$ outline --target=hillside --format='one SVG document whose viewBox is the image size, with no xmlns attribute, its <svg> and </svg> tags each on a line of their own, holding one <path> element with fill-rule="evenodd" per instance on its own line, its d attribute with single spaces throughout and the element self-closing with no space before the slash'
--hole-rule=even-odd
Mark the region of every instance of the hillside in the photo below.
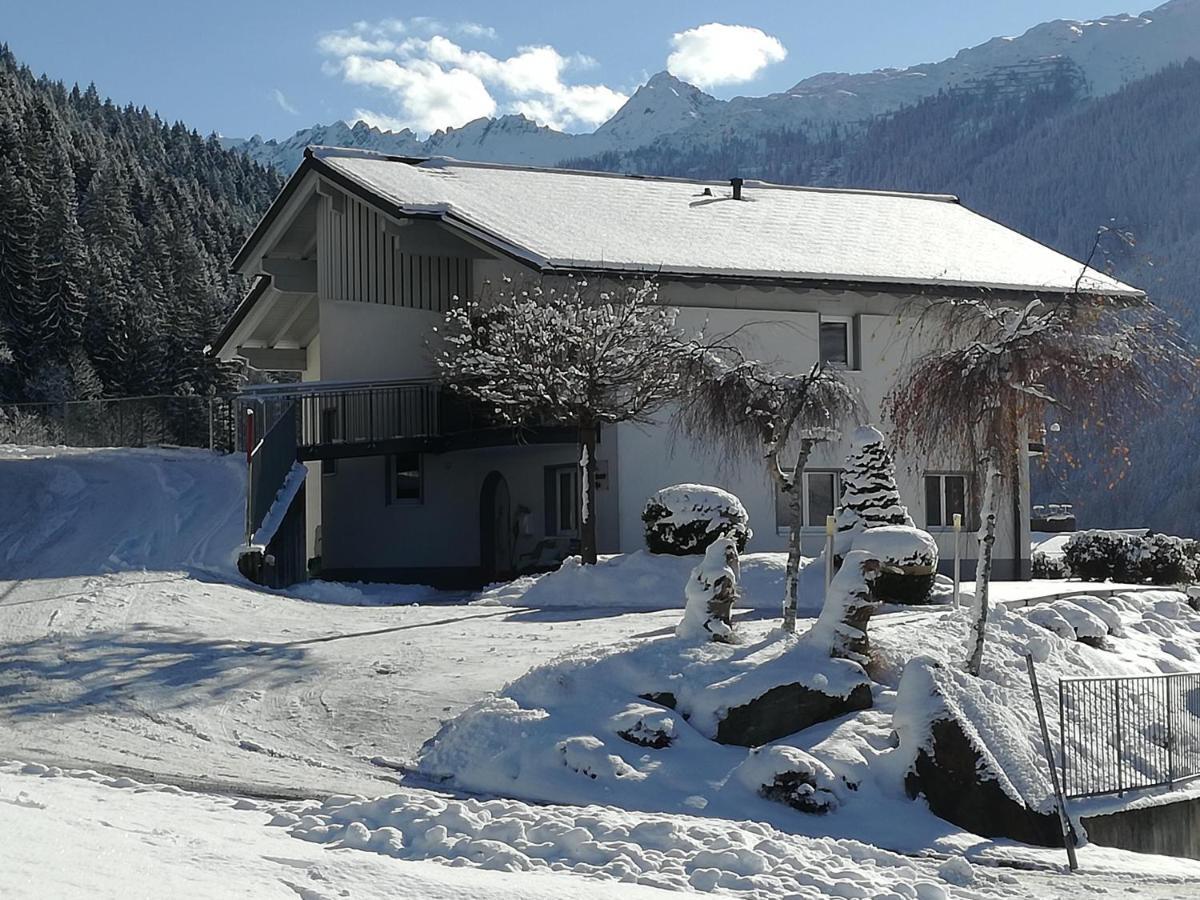
<svg viewBox="0 0 1200 900">
<path fill-rule="evenodd" d="M 568 134 L 542 126 L 521 115 L 483 118 L 421 138 L 411 130 L 383 131 L 361 122 L 312 126 L 283 139 L 225 138 L 222 144 L 287 173 L 294 169 L 308 143 L 358 147 L 402 155 L 436 156 L 550 166 L 562 160 L 633 151 L 656 143 L 672 153 L 717 145 L 731 135 L 747 137 L 784 128 L 809 134 L 825 134 L 831 125 L 850 127 L 942 93 L 990 86 L 1023 95 L 1066 71 L 1077 82 L 1082 95 L 1102 97 L 1128 83 L 1200 53 L 1200 0 L 1173 0 L 1145 13 L 1109 15 L 1095 20 L 1056 20 L 1035 25 L 1020 36 L 995 38 L 939 61 L 864 73 L 823 73 L 804 79 L 786 91 L 758 97 L 715 98 L 664 71 L 652 77 L 611 118 L 592 133 Z"/>
<path fill-rule="evenodd" d="M 227 262 L 281 186 L 280 176 L 177 123 L 169 124 L 144 108 L 118 108 L 91 87 L 84 90 L 33 76 L 6 47 L 0 47 L 0 402 L 39 401 L 162 393 L 206 393 L 229 386 L 230 374 L 203 357 L 203 350 L 244 288 L 229 272 Z"/>
</svg>

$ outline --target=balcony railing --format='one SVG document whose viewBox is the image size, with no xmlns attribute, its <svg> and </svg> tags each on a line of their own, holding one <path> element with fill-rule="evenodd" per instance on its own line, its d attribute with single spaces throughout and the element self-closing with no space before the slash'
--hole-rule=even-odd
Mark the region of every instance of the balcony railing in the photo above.
<svg viewBox="0 0 1200 900">
<path fill-rule="evenodd" d="M 317 382 L 254 388 L 244 394 L 241 402 L 253 405 L 270 424 L 294 407 L 296 411 L 296 441 L 298 458 L 307 460 L 369 455 L 410 450 L 435 453 L 458 449 L 526 443 L 567 442 L 576 439 L 569 429 L 540 427 L 519 429 L 499 423 L 480 407 L 428 380 L 362 383 Z"/>
</svg>

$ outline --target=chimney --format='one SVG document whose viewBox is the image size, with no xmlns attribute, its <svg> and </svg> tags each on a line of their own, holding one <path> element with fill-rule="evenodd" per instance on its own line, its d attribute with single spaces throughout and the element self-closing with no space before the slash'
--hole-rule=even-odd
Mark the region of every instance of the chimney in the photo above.
<svg viewBox="0 0 1200 900">
<path fill-rule="evenodd" d="M 730 180 L 733 193 L 733 199 L 738 200 L 742 200 L 742 195 L 743 179 L 739 177 L 735 177 Z"/>
</svg>

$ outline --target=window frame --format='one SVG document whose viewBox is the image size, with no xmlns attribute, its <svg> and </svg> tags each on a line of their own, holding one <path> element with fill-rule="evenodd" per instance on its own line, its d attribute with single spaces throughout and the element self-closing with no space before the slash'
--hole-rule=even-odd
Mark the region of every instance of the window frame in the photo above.
<svg viewBox="0 0 1200 900">
<path fill-rule="evenodd" d="M 821 314 L 818 321 L 818 356 L 821 364 L 843 371 L 860 371 L 860 362 L 858 358 L 856 316 L 827 315 Z M 824 357 L 821 344 L 821 329 L 827 324 L 845 325 L 846 339 L 846 362 L 844 366 L 840 363 L 828 362 Z"/>
<path fill-rule="evenodd" d="M 974 527 L 971 508 L 972 490 L 972 473 L 966 471 L 939 470 L 924 472 L 922 476 L 922 501 L 925 525 L 927 531 L 953 531 L 953 513 L 947 511 L 947 493 L 945 485 L 948 478 L 961 478 L 963 482 L 963 498 L 962 527 L 965 531 Z M 938 479 L 939 514 L 943 524 L 931 524 L 928 500 L 928 481 L 931 477 Z"/>
<path fill-rule="evenodd" d="M 579 466 L 576 462 L 546 466 L 546 485 L 553 488 L 553 495 L 544 497 L 544 502 L 549 513 L 544 517 L 547 525 L 553 525 L 553 529 L 547 528 L 546 537 L 578 537 L 580 533 L 580 517 L 581 507 Z M 564 475 L 569 480 L 570 510 L 573 522 L 571 526 L 564 528 L 562 517 L 562 486 Z"/>
<path fill-rule="evenodd" d="M 386 471 L 387 501 L 388 505 L 409 506 L 418 506 L 423 505 L 425 497 L 424 468 L 424 454 L 417 451 L 410 451 L 388 454 L 386 458 Z M 417 497 L 401 497 L 397 496 L 399 481 L 397 474 L 397 467 L 400 457 L 414 456 L 416 460 L 417 484 Z"/>
<path fill-rule="evenodd" d="M 842 492 L 842 479 L 845 469 L 828 467 L 805 468 L 802 474 L 801 501 L 801 531 L 824 531 L 825 521 L 814 523 L 809 522 L 811 484 L 810 477 L 816 475 L 834 475 L 833 492 L 833 510 L 831 514 L 835 515 Z M 780 505 L 782 490 L 776 483 L 775 488 L 776 503 L 775 508 L 776 530 L 777 534 L 786 534 L 791 527 L 787 522 L 780 522 Z"/>
</svg>

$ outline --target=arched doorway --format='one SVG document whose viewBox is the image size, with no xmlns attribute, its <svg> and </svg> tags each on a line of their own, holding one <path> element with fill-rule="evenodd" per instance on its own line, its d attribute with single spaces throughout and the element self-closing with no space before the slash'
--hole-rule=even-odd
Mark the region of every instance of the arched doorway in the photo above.
<svg viewBox="0 0 1200 900">
<path fill-rule="evenodd" d="M 513 537 L 511 503 L 507 482 L 501 473 L 494 471 L 486 476 L 482 486 L 480 502 L 480 565 L 483 576 L 490 582 L 509 577 L 513 574 Z"/>
</svg>

